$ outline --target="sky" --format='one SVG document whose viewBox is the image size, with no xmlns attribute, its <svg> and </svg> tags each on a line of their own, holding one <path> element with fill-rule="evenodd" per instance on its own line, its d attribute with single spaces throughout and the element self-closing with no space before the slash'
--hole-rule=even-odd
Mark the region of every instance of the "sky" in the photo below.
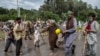
<svg viewBox="0 0 100 56">
<path fill-rule="evenodd" d="M 44 2 L 44 0 L 19 0 L 19 6 L 25 9 L 30 9 L 28 10 L 33 9 L 37 9 L 37 11 Z M 0 0 L 0 7 L 9 8 L 7 9 L 15 8 L 16 10 L 17 6 L 17 0 Z M 87 3 L 92 5 L 94 9 L 95 5 L 96 6 L 99 8 L 100 8 L 100 2 L 99 4 L 100 0 L 83 0 L 84 2 L 88 2 Z"/>
<path fill-rule="evenodd" d="M 91 4 L 93 7 L 94 9 L 96 5 L 100 10 L 100 0 L 84 0 L 82 1 L 89 3 L 87 4 Z"/>
</svg>

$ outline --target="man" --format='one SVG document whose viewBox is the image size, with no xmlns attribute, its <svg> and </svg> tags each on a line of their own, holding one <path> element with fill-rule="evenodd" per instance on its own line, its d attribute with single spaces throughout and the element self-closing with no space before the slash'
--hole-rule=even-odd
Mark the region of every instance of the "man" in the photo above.
<svg viewBox="0 0 100 56">
<path fill-rule="evenodd" d="M 4 52 L 7 52 L 9 47 L 10 47 L 10 46 L 12 42 L 15 46 L 15 41 L 13 33 L 13 25 L 12 25 L 8 23 L 7 22 L 4 26 L 3 31 L 4 29 L 5 34 L 5 38 L 6 42 L 5 40 L 6 43 Z"/>
<path fill-rule="evenodd" d="M 47 22 L 47 26 L 42 32 L 48 31 L 49 35 L 49 39 L 50 51 L 51 51 L 50 55 L 53 56 L 54 54 L 54 48 L 58 48 L 56 44 L 58 37 L 55 32 L 55 31 L 57 28 L 57 27 L 54 20 L 50 20 Z"/>
<path fill-rule="evenodd" d="M 68 13 L 68 16 L 66 24 L 66 28 L 67 29 L 63 30 L 62 31 L 64 35 L 64 39 L 65 47 L 65 56 L 72 56 L 72 53 L 74 53 L 75 45 L 73 45 L 73 43 L 76 37 L 76 30 L 77 24 L 75 16 L 74 18 L 74 13 L 72 11 L 68 11 L 67 15 Z M 72 49 L 72 47 L 73 47 L 73 48 Z"/>
<path fill-rule="evenodd" d="M 34 35 L 34 43 L 35 47 L 39 47 L 39 40 L 41 36 L 39 31 L 40 29 L 39 23 L 37 21 L 34 26 L 34 32 L 35 30 Z"/>
<path fill-rule="evenodd" d="M 95 19 L 96 19 L 96 14 L 94 12 L 90 12 L 88 16 L 88 22 L 86 22 L 83 30 L 84 30 L 84 34 L 86 37 L 86 45 L 85 49 L 86 47 L 85 52 L 86 50 L 85 55 L 88 56 L 96 56 L 96 52 L 97 42 L 97 36 L 96 35 L 99 28 L 99 24 L 98 23 Z"/>
<path fill-rule="evenodd" d="M 26 21 L 27 23 L 25 25 L 25 34 L 26 32 L 25 36 L 25 40 L 27 40 L 28 37 L 29 40 L 33 40 L 32 39 L 30 35 L 32 34 L 31 26 L 32 28 L 32 26 L 30 21 Z"/>
<path fill-rule="evenodd" d="M 21 22 L 21 18 L 17 17 L 19 18 L 16 18 L 15 23 L 17 24 L 14 25 L 14 29 L 13 29 L 16 42 L 16 56 L 19 56 L 20 54 L 20 50 L 22 46 L 22 36 L 24 35 L 22 35 L 24 28 Z"/>
</svg>

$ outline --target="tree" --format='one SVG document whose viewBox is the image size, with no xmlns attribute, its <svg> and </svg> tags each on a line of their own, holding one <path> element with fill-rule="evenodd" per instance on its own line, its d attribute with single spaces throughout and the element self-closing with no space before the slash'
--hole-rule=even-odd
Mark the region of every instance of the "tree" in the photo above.
<svg viewBox="0 0 100 56">
<path fill-rule="evenodd" d="M 0 15 L 5 14 L 7 14 L 9 11 L 10 10 L 0 7 Z"/>
<path fill-rule="evenodd" d="M 52 13 L 54 12 L 45 11 L 41 14 L 42 18 L 41 16 L 42 20 L 44 20 L 53 19 L 57 21 L 61 18 L 56 14 Z"/>
</svg>

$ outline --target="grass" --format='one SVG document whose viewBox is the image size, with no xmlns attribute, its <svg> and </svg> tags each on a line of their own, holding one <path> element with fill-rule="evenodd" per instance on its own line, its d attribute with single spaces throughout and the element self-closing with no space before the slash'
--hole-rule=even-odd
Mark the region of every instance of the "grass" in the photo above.
<svg viewBox="0 0 100 56">
<path fill-rule="evenodd" d="M 77 31 L 82 30 L 82 27 L 77 27 L 76 31 L 79 32 Z"/>
</svg>

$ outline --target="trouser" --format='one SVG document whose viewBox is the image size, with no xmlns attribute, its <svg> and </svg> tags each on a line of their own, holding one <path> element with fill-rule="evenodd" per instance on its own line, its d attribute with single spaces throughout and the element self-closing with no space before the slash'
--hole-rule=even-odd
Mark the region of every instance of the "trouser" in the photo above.
<svg viewBox="0 0 100 56">
<path fill-rule="evenodd" d="M 34 45 L 39 45 L 39 36 L 37 36 L 35 35 L 34 41 Z"/>
<path fill-rule="evenodd" d="M 52 41 L 49 37 L 50 50 L 53 51 L 54 51 L 54 48 L 58 48 L 56 44 L 58 38 L 56 36 L 55 39 L 54 37 Z"/>
<path fill-rule="evenodd" d="M 86 45 L 85 56 L 96 56 L 96 51 L 97 43 L 93 44 L 89 44 L 87 43 Z"/>
<path fill-rule="evenodd" d="M 20 55 L 20 51 L 22 46 L 22 39 L 20 39 L 16 41 L 16 56 L 19 56 Z"/>
<path fill-rule="evenodd" d="M 12 42 L 16 47 L 15 40 L 13 39 L 8 39 L 10 38 L 6 39 L 6 41 L 5 50 L 3 51 L 7 52 Z"/>
<path fill-rule="evenodd" d="M 26 31 L 25 40 L 28 38 L 30 40 L 31 40 L 30 33 L 29 31 Z"/>
<path fill-rule="evenodd" d="M 74 41 L 76 37 L 76 33 L 75 33 L 68 35 L 66 34 L 64 37 L 65 50 L 65 56 L 72 56 L 74 51 L 75 51 L 74 48 L 75 50 L 75 45 L 73 45 L 73 41 Z"/>
</svg>

